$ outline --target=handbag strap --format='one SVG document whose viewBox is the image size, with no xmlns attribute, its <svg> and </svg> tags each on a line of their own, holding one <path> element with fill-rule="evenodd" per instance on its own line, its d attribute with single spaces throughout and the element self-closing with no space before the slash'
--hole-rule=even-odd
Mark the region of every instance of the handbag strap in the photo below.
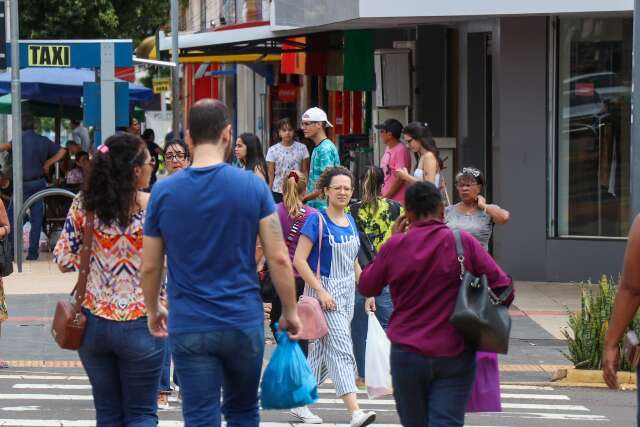
<svg viewBox="0 0 640 427">
<path fill-rule="evenodd" d="M 306 208 L 304 206 L 300 206 L 299 212 L 295 218 L 287 235 L 286 242 L 288 248 L 292 243 L 295 237 L 299 235 L 303 224 L 306 212 Z"/>
<path fill-rule="evenodd" d="M 90 267 L 90 260 L 93 241 L 94 223 L 94 212 L 87 212 L 83 234 L 83 243 L 81 248 L 80 261 L 80 269 L 77 282 L 71 294 L 74 298 L 76 311 L 79 311 L 81 305 L 84 300 Z"/>
<path fill-rule="evenodd" d="M 320 212 L 317 212 L 318 218 L 319 226 L 318 224 L 319 233 L 318 254 L 318 258 L 316 270 L 315 274 L 317 279 L 320 280 L 320 268 L 321 254 L 323 235 L 323 223 L 324 221 Z M 308 295 L 309 287 L 307 283 L 305 283 L 305 287 L 303 293 L 304 295 Z"/>
<path fill-rule="evenodd" d="M 465 261 L 464 250 L 460 230 L 454 228 L 453 233 L 455 242 L 457 257 L 461 269 L 460 278 L 462 280 L 465 274 L 464 259 Z M 496 295 L 490 287 L 487 288 L 492 299 L 494 304 L 501 304 L 509 298 L 513 291 L 513 284 L 510 284 L 502 293 L 500 296 Z"/>
</svg>

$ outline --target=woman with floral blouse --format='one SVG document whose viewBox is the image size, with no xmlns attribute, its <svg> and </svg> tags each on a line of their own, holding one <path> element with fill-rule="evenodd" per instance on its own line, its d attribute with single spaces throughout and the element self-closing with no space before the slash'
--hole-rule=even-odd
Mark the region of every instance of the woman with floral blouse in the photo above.
<svg viewBox="0 0 640 427">
<path fill-rule="evenodd" d="M 92 386 L 97 425 L 122 425 L 157 426 L 157 393 L 165 345 L 164 340 L 150 335 L 147 326 L 146 310 L 140 285 L 140 270 L 142 258 L 143 224 L 149 195 L 139 190 L 148 187 L 154 161 L 144 143 L 138 136 L 124 133 L 110 137 L 96 152 L 90 174 L 83 191 L 76 196 L 70 209 L 60 238 L 54 250 L 54 260 L 63 272 L 76 270 L 79 266 L 84 227 L 88 212 L 94 212 L 93 240 L 86 293 L 82 306 L 88 321 L 79 355 Z"/>
</svg>

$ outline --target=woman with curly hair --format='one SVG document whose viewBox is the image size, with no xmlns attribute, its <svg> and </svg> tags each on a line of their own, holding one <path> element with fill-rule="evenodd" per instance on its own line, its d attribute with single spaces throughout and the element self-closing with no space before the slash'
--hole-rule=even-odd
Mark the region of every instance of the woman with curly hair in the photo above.
<svg viewBox="0 0 640 427">
<path fill-rule="evenodd" d="M 97 151 L 92 162 L 91 171 L 82 191 L 75 198 L 67 216 L 61 236 L 54 249 L 54 259 L 63 273 L 79 268 L 81 251 L 86 221 L 93 222 L 92 242 L 86 293 L 81 307 L 88 320 L 83 341 L 78 353 L 92 386 L 97 425 L 122 425 L 157 426 L 157 393 L 165 346 L 164 340 L 150 335 L 147 326 L 146 310 L 140 285 L 140 271 L 142 259 L 143 225 L 149 195 L 140 191 L 148 186 L 154 163 L 145 143 L 137 136 L 127 133 L 111 136 Z"/>
<path fill-rule="evenodd" d="M 317 188 L 322 191 L 327 200 L 328 205 L 327 209 L 309 217 L 302 228 L 294 258 L 294 266 L 309 288 L 309 295 L 318 299 L 323 309 L 328 326 L 328 334 L 315 342 L 309 353 L 309 363 L 320 385 L 330 376 L 335 387 L 337 397 L 342 399 L 351 417 L 350 427 L 363 427 L 372 423 L 376 417 L 375 412 L 360 410 L 357 399 L 356 374 L 356 364 L 350 330 L 354 310 L 355 288 L 360 272 L 357 256 L 360 244 L 356 223 L 352 216 L 344 212 L 353 195 L 354 179 L 352 173 L 346 168 L 340 166 L 326 168 L 318 180 Z M 311 413 L 306 407 L 292 409 L 292 414 L 306 423 L 321 423 L 320 418 Z M 319 263 L 320 277 L 316 277 L 316 270 Z"/>
</svg>

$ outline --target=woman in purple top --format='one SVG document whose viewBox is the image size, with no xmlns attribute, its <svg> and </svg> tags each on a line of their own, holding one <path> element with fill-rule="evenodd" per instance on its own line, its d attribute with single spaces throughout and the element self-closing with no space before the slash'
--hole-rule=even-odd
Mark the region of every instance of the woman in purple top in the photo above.
<svg viewBox="0 0 640 427">
<path fill-rule="evenodd" d="M 292 261 L 296 250 L 302 227 L 310 215 L 318 212 L 313 208 L 306 206 L 302 203 L 302 198 L 306 191 L 307 179 L 305 175 L 298 171 L 290 171 L 283 181 L 283 201 L 277 204 L 276 208 L 280 221 L 284 238 Z M 282 312 L 282 308 L 280 300 L 275 291 L 271 301 L 270 322 L 271 329 L 275 337 L 275 323 L 280 319 Z M 294 268 L 294 274 L 298 299 L 302 295 L 305 284 L 303 280 Z M 300 341 L 301 347 L 306 356 L 307 352 L 307 341 Z"/>
<path fill-rule="evenodd" d="M 359 284 L 360 293 L 368 297 L 379 295 L 388 283 L 394 307 L 387 333 L 392 344 L 391 355 L 391 369 L 395 399 L 402 424 L 406 427 L 445 426 L 463 426 L 465 411 L 475 374 L 475 351 L 466 346 L 462 335 L 448 321 L 454 308 L 460 281 L 460 267 L 457 258 L 453 233 L 443 222 L 444 207 L 440 191 L 431 182 L 418 182 L 408 188 L 405 199 L 406 217 L 400 217 L 394 226 L 394 234 L 381 248 L 376 258 L 362 273 Z M 477 275 L 486 274 L 490 286 L 498 295 L 511 284 L 511 280 L 501 269 L 475 238 L 465 231 L 460 231 L 465 254 L 465 269 Z M 511 303 L 513 296 L 505 303 Z"/>
</svg>

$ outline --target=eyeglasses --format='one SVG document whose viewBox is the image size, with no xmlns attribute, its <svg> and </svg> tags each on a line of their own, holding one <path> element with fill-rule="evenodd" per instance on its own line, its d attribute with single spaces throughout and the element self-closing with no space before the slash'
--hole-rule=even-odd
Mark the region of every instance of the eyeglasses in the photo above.
<svg viewBox="0 0 640 427">
<path fill-rule="evenodd" d="M 302 126 L 304 127 L 308 127 L 315 124 L 319 123 L 320 122 L 302 122 Z"/>
<path fill-rule="evenodd" d="M 470 187 L 468 188 L 479 185 L 478 183 L 472 183 L 466 182 L 464 183 L 458 183 L 456 184 L 456 188 L 459 188 Z"/>
<path fill-rule="evenodd" d="M 184 153 L 167 153 L 165 156 L 165 160 L 169 160 L 174 162 L 179 161 L 184 161 L 186 158 L 186 154 Z"/>
<path fill-rule="evenodd" d="M 352 192 L 353 190 L 353 188 L 349 186 L 329 186 L 330 189 L 337 191 Z"/>
</svg>

